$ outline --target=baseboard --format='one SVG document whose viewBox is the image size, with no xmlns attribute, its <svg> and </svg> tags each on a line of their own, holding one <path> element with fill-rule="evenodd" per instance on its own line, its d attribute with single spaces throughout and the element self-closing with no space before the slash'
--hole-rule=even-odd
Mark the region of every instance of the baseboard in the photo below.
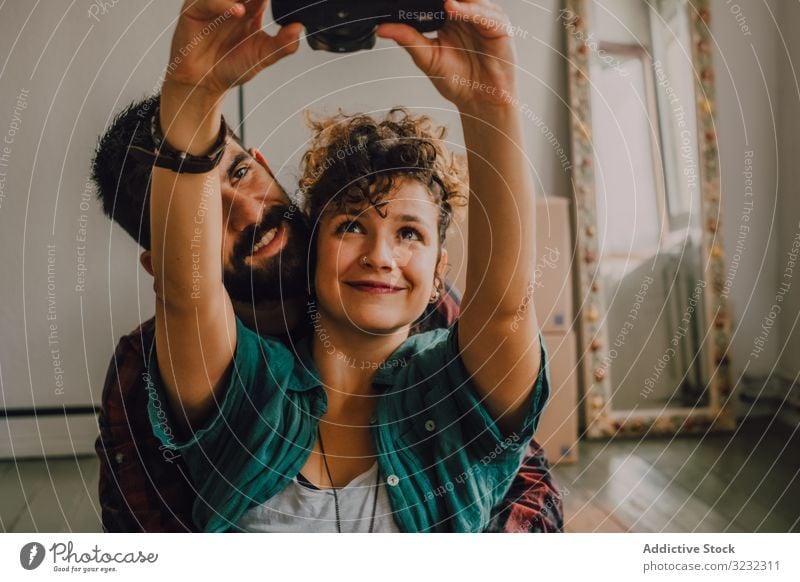
<svg viewBox="0 0 800 582">
<path fill-rule="evenodd" d="M 84 413 L 52 415 L 40 415 L 32 412 L 29 414 L 8 416 L 0 419 L 0 459 L 15 459 L 83 455 L 94 454 L 94 443 L 99 433 L 96 413 Z"/>
<path fill-rule="evenodd" d="M 774 416 L 783 424 L 792 429 L 800 428 L 800 385 L 787 378 L 774 374 L 768 377 L 758 376 L 744 376 L 739 394 L 738 412 L 737 417 Z"/>
</svg>

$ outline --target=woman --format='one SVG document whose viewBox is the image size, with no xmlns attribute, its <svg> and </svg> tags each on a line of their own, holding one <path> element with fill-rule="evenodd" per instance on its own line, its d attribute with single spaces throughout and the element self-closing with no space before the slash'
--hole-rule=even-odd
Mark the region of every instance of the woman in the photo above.
<svg viewBox="0 0 800 582">
<path fill-rule="evenodd" d="M 165 445 L 182 451 L 200 489 L 193 518 L 206 531 L 481 531 L 509 486 L 536 425 L 549 390 L 544 350 L 533 310 L 522 309 L 533 286 L 534 241 L 533 190 L 524 155 L 520 112 L 512 106 L 514 91 L 513 49 L 503 14 L 485 2 L 447 2 L 450 19 L 434 41 L 403 25 L 383 25 L 378 33 L 403 45 L 441 93 L 460 109 L 468 153 L 471 213 L 466 286 L 461 319 L 454 328 L 409 337 L 409 331 L 430 301 L 436 301 L 448 257 L 442 245 L 452 209 L 465 187 L 462 175 L 428 122 L 397 111 L 382 123 L 366 117 L 341 117 L 319 125 L 315 142 L 305 161 L 304 187 L 313 224 L 313 298 L 309 310 L 314 330 L 307 340 L 290 347 L 252 333 L 235 318 L 220 277 L 221 210 L 217 183 L 208 172 L 186 173 L 179 167 L 154 169 L 151 197 L 152 251 L 158 298 L 150 409 L 154 430 Z M 222 137 L 218 105 L 226 89 L 249 78 L 270 61 L 263 54 L 287 54 L 296 48 L 297 29 L 286 27 L 274 39 L 255 32 L 263 7 L 212 0 L 184 9 L 172 50 L 180 51 L 182 37 L 227 9 L 232 15 L 193 56 L 193 66 L 171 73 L 162 90 L 160 120 L 167 144 L 200 160 Z M 251 261 L 280 252 L 286 232 L 281 226 L 264 234 Z M 282 45 L 282 52 L 262 52 Z"/>
</svg>

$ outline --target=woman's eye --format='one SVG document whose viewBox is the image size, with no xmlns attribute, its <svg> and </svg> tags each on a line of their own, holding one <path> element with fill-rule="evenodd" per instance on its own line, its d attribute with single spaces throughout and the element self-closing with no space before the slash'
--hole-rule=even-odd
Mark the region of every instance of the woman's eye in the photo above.
<svg viewBox="0 0 800 582">
<path fill-rule="evenodd" d="M 423 240 L 421 233 L 417 230 L 413 228 L 409 227 L 405 227 L 400 230 L 400 236 L 402 240 L 407 241 L 419 241 Z"/>
<path fill-rule="evenodd" d="M 346 220 L 339 225 L 336 230 L 337 234 L 348 233 L 359 233 L 364 231 L 360 224 L 356 221 Z"/>
</svg>

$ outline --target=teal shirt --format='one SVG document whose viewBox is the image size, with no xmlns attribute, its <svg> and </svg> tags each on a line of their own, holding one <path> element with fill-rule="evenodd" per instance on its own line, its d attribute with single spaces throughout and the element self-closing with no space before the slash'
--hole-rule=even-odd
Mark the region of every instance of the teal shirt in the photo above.
<svg viewBox="0 0 800 582">
<path fill-rule="evenodd" d="M 372 428 L 382 480 L 386 483 L 397 526 L 405 532 L 479 532 L 486 528 L 493 508 L 504 498 L 521 463 L 525 449 L 533 435 L 550 390 L 546 348 L 542 340 L 540 372 L 528 403 L 524 429 L 504 436 L 483 405 L 458 354 L 457 326 L 410 336 L 376 371 L 373 384 L 380 397 Z M 230 383 L 220 394 L 221 401 L 206 426 L 181 443 L 176 438 L 153 348 L 150 355 L 149 414 L 154 432 L 164 446 L 183 454 L 198 494 L 192 514 L 197 528 L 207 532 L 240 531 L 236 524 L 246 510 L 260 504 L 280 492 L 301 471 L 314 445 L 319 418 L 326 413 L 327 399 L 310 352 L 310 338 L 295 345 L 295 352 L 275 339 L 261 337 L 237 320 L 237 344 Z"/>
</svg>

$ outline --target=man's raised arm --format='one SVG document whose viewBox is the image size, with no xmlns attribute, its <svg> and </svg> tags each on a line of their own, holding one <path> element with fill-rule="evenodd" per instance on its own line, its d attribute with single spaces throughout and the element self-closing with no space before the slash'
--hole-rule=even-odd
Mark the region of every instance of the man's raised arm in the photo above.
<svg viewBox="0 0 800 582">
<path fill-rule="evenodd" d="M 214 169 L 193 173 L 158 167 L 154 169 L 151 191 L 151 248 L 157 298 L 156 313 L 156 351 L 159 368 L 176 421 L 186 428 L 203 424 L 211 411 L 217 389 L 225 382 L 236 345 L 235 319 L 232 306 L 222 281 L 222 212 L 219 181 Z M 161 131 L 169 150 L 186 153 L 190 156 L 206 156 L 219 145 L 222 102 L 228 90 L 249 80 L 265 67 L 298 49 L 300 25 L 286 26 L 274 38 L 261 30 L 266 0 L 254 0 L 244 3 L 227 0 L 190 0 L 184 4 L 172 42 L 171 57 L 161 95 L 159 118 Z M 184 171 L 189 166 L 190 158 L 183 166 Z"/>
</svg>

